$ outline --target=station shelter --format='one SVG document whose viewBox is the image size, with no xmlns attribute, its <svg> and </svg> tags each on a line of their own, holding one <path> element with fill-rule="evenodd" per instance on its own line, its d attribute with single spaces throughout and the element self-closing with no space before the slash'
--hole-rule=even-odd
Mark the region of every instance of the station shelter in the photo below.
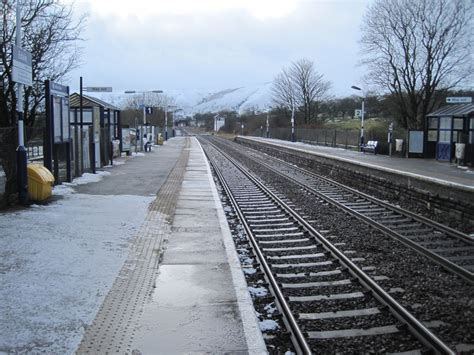
<svg viewBox="0 0 474 355">
<path fill-rule="evenodd" d="M 474 103 L 465 103 L 463 104 L 449 104 L 427 115 L 425 130 L 426 143 L 425 157 L 443 161 L 452 161 L 455 157 L 456 144 L 464 144 L 464 162 L 470 164 L 474 164 Z"/>
<path fill-rule="evenodd" d="M 74 131 L 79 133 L 76 138 L 72 138 L 81 143 L 80 132 L 82 132 L 82 148 L 77 149 L 78 153 L 77 156 L 82 159 L 84 170 L 91 170 L 92 164 L 96 167 L 102 167 L 110 164 L 113 158 L 112 145 L 113 140 L 117 140 L 121 142 L 121 137 L 122 133 L 120 119 L 120 109 L 113 105 L 97 98 L 85 95 L 82 95 L 82 125 L 80 119 L 80 95 L 74 92 L 70 97 L 70 124 Z"/>
</svg>

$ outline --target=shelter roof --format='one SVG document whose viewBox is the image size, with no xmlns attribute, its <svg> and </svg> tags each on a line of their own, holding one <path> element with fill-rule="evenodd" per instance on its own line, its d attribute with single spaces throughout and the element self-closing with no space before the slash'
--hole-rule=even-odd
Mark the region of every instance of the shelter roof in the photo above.
<svg viewBox="0 0 474 355">
<path fill-rule="evenodd" d="M 119 111 L 121 110 L 117 107 L 111 104 L 97 98 L 86 95 L 83 94 L 83 107 L 102 107 L 105 109 L 109 109 Z M 80 105 L 80 96 L 78 93 L 74 93 L 70 95 L 70 107 L 79 107 Z"/>
<path fill-rule="evenodd" d="M 471 115 L 474 114 L 474 104 L 472 103 L 467 103 L 465 104 L 452 104 L 444 106 L 433 112 L 427 115 L 428 117 L 451 116 L 457 116 L 466 117 Z"/>
</svg>

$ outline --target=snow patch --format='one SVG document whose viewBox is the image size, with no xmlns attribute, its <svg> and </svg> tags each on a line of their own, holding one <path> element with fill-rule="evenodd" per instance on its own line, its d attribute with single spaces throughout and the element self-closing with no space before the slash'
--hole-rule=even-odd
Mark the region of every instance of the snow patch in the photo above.
<svg viewBox="0 0 474 355">
<path fill-rule="evenodd" d="M 80 177 L 73 180 L 73 182 L 69 183 L 64 183 L 64 185 L 69 186 L 73 186 L 82 185 L 90 183 L 98 182 L 102 180 L 104 176 L 108 176 L 112 173 L 105 171 L 97 171 L 97 173 L 95 174 L 89 173 L 85 173 Z"/>
<path fill-rule="evenodd" d="M 0 313 L 2 317 L 0 324 L 0 352 L 19 353 L 74 354 L 87 326 L 91 324 L 97 312 L 127 256 L 132 239 L 143 221 L 153 197 L 133 196 L 100 196 L 80 194 L 69 194 L 63 199 L 47 205 L 37 205 L 26 210 L 0 214 L 0 292 Z"/>
<path fill-rule="evenodd" d="M 279 326 L 277 322 L 273 320 L 268 320 L 268 319 L 259 322 L 259 325 L 262 332 L 266 331 L 275 330 L 279 329 Z"/>
<path fill-rule="evenodd" d="M 266 289 L 262 287 L 248 287 L 248 289 L 251 295 L 257 297 L 262 297 L 267 295 L 268 293 L 267 289 Z"/>
</svg>

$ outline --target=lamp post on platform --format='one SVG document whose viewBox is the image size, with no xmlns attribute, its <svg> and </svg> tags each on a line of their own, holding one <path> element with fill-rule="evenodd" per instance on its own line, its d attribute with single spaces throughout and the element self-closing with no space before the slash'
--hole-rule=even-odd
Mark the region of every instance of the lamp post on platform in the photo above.
<svg viewBox="0 0 474 355">
<path fill-rule="evenodd" d="M 292 105 L 291 118 L 291 142 L 295 142 L 295 109 L 294 105 Z"/>
<path fill-rule="evenodd" d="M 142 103 L 141 107 L 143 115 L 143 126 L 147 127 L 146 113 L 147 115 L 147 108 L 145 104 L 145 98 L 146 94 L 153 93 L 159 94 L 163 93 L 163 90 L 155 90 L 143 91 L 127 90 L 123 93 L 128 94 L 142 94 Z M 138 138 L 137 129 L 135 132 L 136 136 L 136 141 Z M 141 144 L 141 149 L 143 149 L 142 145 L 143 143 L 143 139 L 140 140 Z M 142 138 L 144 133 L 145 132 L 141 132 Z"/>
<path fill-rule="evenodd" d="M 143 119 L 143 124 L 145 125 L 147 124 L 146 119 L 146 114 L 145 95 L 148 93 L 157 93 L 159 94 L 164 92 L 161 90 L 140 91 L 131 90 L 128 90 L 124 92 L 126 93 L 124 94 L 142 94 L 143 96 L 142 101 Z"/>
<path fill-rule="evenodd" d="M 360 139 L 360 148 L 361 150 L 364 144 L 364 125 L 365 105 L 365 95 L 362 89 L 359 87 L 353 85 L 353 86 L 350 87 L 355 90 L 363 92 L 362 93 L 362 99 L 361 116 L 361 120 Z"/>
</svg>

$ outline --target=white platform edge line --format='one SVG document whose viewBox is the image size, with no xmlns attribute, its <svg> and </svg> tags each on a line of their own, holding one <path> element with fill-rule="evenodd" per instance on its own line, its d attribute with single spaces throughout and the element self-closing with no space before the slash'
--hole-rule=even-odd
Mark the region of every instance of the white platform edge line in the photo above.
<svg viewBox="0 0 474 355">
<path fill-rule="evenodd" d="M 227 220 L 219 197 L 215 183 L 213 179 L 209 163 L 200 144 L 195 137 L 192 137 L 198 145 L 201 151 L 205 163 L 212 192 L 222 233 L 225 248 L 231 272 L 235 292 L 245 334 L 249 354 L 268 354 L 268 352 L 260 329 L 259 322 L 254 309 L 252 300 L 248 290 L 247 285 L 238 257 Z"/>
<path fill-rule="evenodd" d="M 465 185 L 444 180 L 436 178 L 433 178 L 409 172 L 397 170 L 385 167 L 363 162 L 361 162 L 347 158 L 340 157 L 320 152 L 317 152 L 305 149 L 290 145 L 283 144 L 273 141 L 270 139 L 267 140 L 259 139 L 256 137 L 247 137 L 239 136 L 239 138 L 261 142 L 280 147 L 287 148 L 294 150 L 319 156 L 352 164 L 370 168 L 395 174 L 405 177 L 409 177 L 424 181 L 430 182 L 449 187 L 457 188 L 471 192 L 474 192 L 474 187 L 469 185 Z"/>
</svg>

